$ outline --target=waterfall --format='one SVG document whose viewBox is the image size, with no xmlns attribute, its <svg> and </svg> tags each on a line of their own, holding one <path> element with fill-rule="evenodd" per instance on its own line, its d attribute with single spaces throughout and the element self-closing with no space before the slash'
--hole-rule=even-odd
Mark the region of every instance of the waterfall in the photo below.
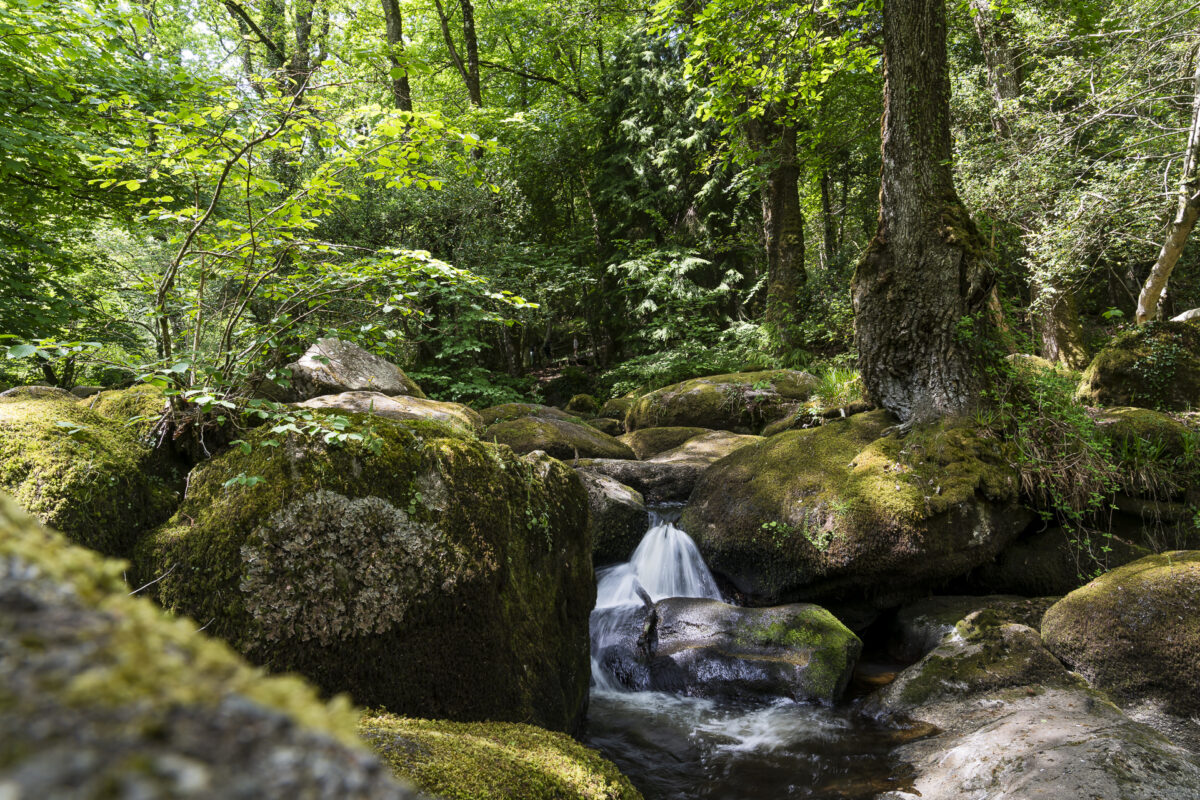
<svg viewBox="0 0 1200 800">
<path fill-rule="evenodd" d="M 712 575 L 692 539 L 665 516 L 652 511 L 650 527 L 628 562 L 601 569 L 597 573 L 597 602 L 590 618 L 593 681 L 598 689 L 619 690 L 621 685 L 601 666 L 597 656 L 609 645 L 620 638 L 629 636 L 634 628 L 640 629 L 644 614 L 645 602 L 638 590 L 644 592 L 653 602 L 670 597 L 692 597 L 721 600 L 721 594 Z"/>
</svg>

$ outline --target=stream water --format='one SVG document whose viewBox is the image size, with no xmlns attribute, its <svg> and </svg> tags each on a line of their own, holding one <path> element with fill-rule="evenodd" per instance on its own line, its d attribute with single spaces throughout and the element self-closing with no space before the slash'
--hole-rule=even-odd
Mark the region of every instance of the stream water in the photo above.
<svg viewBox="0 0 1200 800">
<path fill-rule="evenodd" d="M 721 598 L 717 584 L 693 542 L 668 513 L 654 515 L 650 528 L 628 562 L 598 570 L 597 604 L 591 616 L 592 689 L 585 740 L 612 760 L 649 800 L 774 800 L 778 798 L 824 798 L 842 800 L 866 800 L 884 791 L 903 787 L 906 776 L 889 754 L 905 732 L 879 725 L 846 708 L 782 701 L 768 705 L 734 704 L 657 692 L 630 692 L 604 667 L 602 653 L 613 640 L 641 623 L 645 602 L 671 597 Z"/>
</svg>

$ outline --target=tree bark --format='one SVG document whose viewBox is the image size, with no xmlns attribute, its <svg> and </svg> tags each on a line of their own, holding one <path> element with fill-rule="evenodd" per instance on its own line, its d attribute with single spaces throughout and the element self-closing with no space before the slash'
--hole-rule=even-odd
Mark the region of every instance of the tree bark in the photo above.
<svg viewBox="0 0 1200 800">
<path fill-rule="evenodd" d="M 822 228 L 823 236 L 822 265 L 826 270 L 831 267 L 836 256 L 838 245 L 838 225 L 832 205 L 829 168 L 822 168 L 820 180 L 820 188 L 822 211 Z"/>
<path fill-rule="evenodd" d="M 474 16 L 474 9 L 471 0 L 461 0 L 463 19 L 464 43 L 466 54 L 466 71 L 465 75 L 470 103 L 477 108 L 482 108 L 483 104 L 481 84 L 479 55 Z"/>
<path fill-rule="evenodd" d="M 1192 114 L 1179 189 L 1176 212 L 1169 226 L 1165 241 L 1138 298 L 1136 321 L 1139 325 L 1154 319 L 1158 314 L 1160 303 L 1172 272 L 1191 232 L 1200 217 L 1200 139 L 1200 55 L 1198 55 L 1194 78 L 1194 96 Z"/>
<path fill-rule="evenodd" d="M 389 46 L 389 60 L 392 66 L 393 73 L 403 70 L 397 77 L 394 73 L 390 80 L 392 96 L 396 108 L 401 111 L 411 112 L 413 108 L 411 87 L 407 70 L 401 63 L 400 54 L 404 52 L 403 31 L 403 21 L 398 0 L 382 0 L 382 6 L 385 19 L 386 35 Z"/>
<path fill-rule="evenodd" d="M 1021 79 L 1020 64 L 1016 49 L 1012 43 L 1009 30 L 1012 17 L 1011 13 L 997 11 L 992 8 L 993 0 L 968 0 L 974 25 L 981 47 L 987 69 L 988 85 L 995 103 L 995 112 L 992 117 L 993 127 L 1001 136 L 1009 136 L 1009 128 L 1007 120 L 1007 101 L 1015 100 L 1019 96 Z"/>
<path fill-rule="evenodd" d="M 865 388 L 873 400 L 908 424 L 967 412 L 983 401 L 992 324 L 985 306 L 994 282 L 991 254 L 954 189 L 950 165 L 952 152 L 949 124 L 950 87 L 946 57 L 946 22 L 944 0 L 887 0 L 883 10 L 885 101 L 882 135 L 881 207 L 876 234 L 855 273 L 852 288 L 860 368 Z"/>
<path fill-rule="evenodd" d="M 780 120 L 773 112 L 768 111 L 765 117 L 748 122 L 748 135 L 768 171 L 761 194 L 763 234 L 768 266 L 766 302 L 764 321 L 783 352 L 791 352 L 801 346 L 797 323 L 801 289 L 806 281 L 805 265 L 804 220 L 799 203 L 799 181 L 800 173 L 796 147 L 796 129 Z"/>
</svg>

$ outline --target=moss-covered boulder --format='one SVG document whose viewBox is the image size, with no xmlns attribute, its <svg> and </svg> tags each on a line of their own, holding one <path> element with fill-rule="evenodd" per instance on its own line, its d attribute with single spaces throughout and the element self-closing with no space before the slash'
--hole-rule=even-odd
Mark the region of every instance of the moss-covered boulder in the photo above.
<svg viewBox="0 0 1200 800">
<path fill-rule="evenodd" d="M 894 656 L 904 661 L 916 661 L 935 649 L 947 635 L 955 633 L 958 624 L 975 612 L 987 609 L 993 612 L 992 623 L 1002 620 L 1037 629 L 1045 612 L 1058 598 L 1054 597 L 1024 597 L 1013 595 L 992 595 L 988 596 L 931 596 L 906 605 L 898 610 L 894 623 L 893 639 L 889 649 Z M 989 629 L 980 622 L 972 631 Z"/>
<path fill-rule="evenodd" d="M 283 401 L 301 401 L 316 397 L 357 391 L 377 392 L 390 396 L 408 396 L 425 399 L 425 393 L 398 366 L 354 344 L 333 338 L 317 340 L 298 360 L 287 365 L 288 385 L 283 387 L 265 381 L 261 387 L 269 397 Z"/>
<path fill-rule="evenodd" d="M 524 724 L 490 722 L 466 723 L 402 718 L 386 714 L 371 714 L 363 719 L 360 729 L 363 738 L 378 751 L 396 775 L 445 800 L 642 800 L 640 795 L 618 769 L 596 752 L 561 734 Z"/>
<path fill-rule="evenodd" d="M 619 436 L 619 440 L 630 448 L 638 459 L 646 459 L 679 446 L 690 439 L 711 432 L 707 428 L 680 426 L 669 426 L 638 429 Z"/>
<path fill-rule="evenodd" d="M 1119 566 L 1151 554 L 1144 537 L 1138 542 L 1117 534 L 1070 532 L 1056 526 L 1025 533 L 999 553 L 994 560 L 983 565 L 973 572 L 968 584 L 984 591 L 1032 596 L 1062 596 L 1087 583 L 1094 569 Z M 1110 524 L 1117 521 L 1117 514 L 1108 518 Z"/>
<path fill-rule="evenodd" d="M 418 439 L 401 424 L 376 426 L 377 442 L 331 445 L 315 437 L 292 436 L 269 448 L 265 431 L 247 436 L 249 453 L 237 448 L 193 470 L 181 510 L 138 548 L 138 572 L 165 607 L 193 616 L 260 665 L 303 673 L 327 691 L 346 691 L 364 705 L 431 717 L 533 721 L 555 729 L 574 729 L 581 721 L 589 680 L 588 617 L 595 595 L 585 492 L 573 470 L 543 454 L 518 458 L 507 448 L 461 439 Z"/>
<path fill-rule="evenodd" d="M 707 466 L 744 447 L 762 442 L 764 437 L 742 434 L 737 434 L 725 431 L 712 431 L 691 438 L 678 446 L 651 456 L 646 460 L 655 463 L 690 464 Z"/>
<path fill-rule="evenodd" d="M 740 433 L 757 433 L 767 424 L 785 416 L 810 397 L 818 380 L 808 373 L 792 370 L 772 370 L 759 372 L 736 373 L 692 379 L 645 394 L 635 401 L 626 416 L 626 428 L 630 431 L 651 427 L 688 426 L 732 431 Z"/>
<path fill-rule="evenodd" d="M 636 398 L 632 396 L 621 396 L 623 397 L 612 398 L 606 401 L 601 407 L 599 412 L 599 416 L 616 420 L 623 422 L 629 410 Z"/>
<path fill-rule="evenodd" d="M 483 425 L 479 413 L 468 407 L 457 403 L 436 401 L 423 398 L 404 396 L 390 397 L 378 392 L 352 391 L 338 394 L 316 397 L 299 404 L 303 408 L 330 411 L 338 411 L 350 414 L 370 414 L 389 420 L 428 420 L 446 425 L 463 433 L 475 434 L 482 430 Z"/>
<path fill-rule="evenodd" d="M 1101 689 L 1123 703 L 1154 702 L 1175 715 L 1191 717 L 1200 714 L 1200 562 L 1200 551 L 1174 551 L 1140 559 L 1110 572 L 1067 595 L 1046 613 L 1041 631 L 1050 650 Z"/>
<path fill-rule="evenodd" d="M 591 394 L 576 394 L 565 404 L 564 409 L 568 413 L 583 417 L 594 417 L 598 415 L 600 408 L 598 401 Z"/>
<path fill-rule="evenodd" d="M 1200 407 L 1200 322 L 1153 322 L 1119 334 L 1097 354 L 1083 374 L 1077 392 L 1078 399 L 1090 405 L 1107 406 L 1133 406 L 1171 410 L 1183 410 Z"/>
<path fill-rule="evenodd" d="M 523 417 L 493 424 L 486 429 L 481 437 L 486 441 L 506 444 L 518 453 L 527 453 L 537 450 L 541 450 L 558 459 L 596 458 L 633 459 L 633 452 L 618 440 L 584 424 L 565 420 L 539 417 Z"/>
<path fill-rule="evenodd" d="M 915 429 L 904 438 L 886 430 L 895 422 L 885 411 L 857 415 L 812 429 L 785 433 L 737 450 L 706 470 L 697 483 L 682 517 L 682 527 L 694 538 L 710 567 L 756 601 L 856 599 L 886 608 L 990 560 L 1022 530 L 1032 517 L 1018 502 L 1018 477 L 1005 444 L 980 434 L 966 422 L 945 421 Z"/>
<path fill-rule="evenodd" d="M 0 488 L 12 494 L 18 503 L 44 523 L 53 526 L 76 542 L 109 555 L 127 555 L 140 534 L 169 517 L 177 505 L 182 476 L 158 459 L 149 444 L 140 439 L 138 428 L 88 410 L 69 392 L 37 399 L 19 394 L 0 400 Z"/>
<path fill-rule="evenodd" d="M 325 704 L 300 678 L 268 678 L 246 664 L 224 645 L 196 632 L 196 621 L 166 616 L 148 600 L 129 596 L 124 562 L 106 560 L 43 528 L 0 494 L 0 744 L 0 786 L 8 797 L 77 798 L 251 798 L 283 797 L 416 798 L 393 781 L 381 763 L 356 740 L 357 714 L 343 698 Z"/>
<path fill-rule="evenodd" d="M 574 422 L 582 422 L 579 418 L 558 408 L 530 403 L 507 403 L 486 408 L 480 412 L 481 420 L 484 427 L 488 427 L 497 422 L 512 420 L 528 417 L 535 417 L 564 420 Z"/>
<path fill-rule="evenodd" d="M 605 475 L 581 469 L 579 474 L 588 495 L 590 513 L 589 522 L 592 531 L 593 551 L 593 560 L 596 566 L 610 563 L 628 561 L 630 556 L 649 528 L 650 516 L 642 496 L 639 492 Z"/>
<path fill-rule="evenodd" d="M 653 604 L 640 625 L 624 625 L 625 635 L 612 636 L 595 656 L 605 669 L 630 689 L 659 691 L 729 700 L 771 701 L 783 698 L 800 701 L 834 702 L 846 688 L 863 645 L 860 640 L 825 609 L 807 603 L 764 608 L 744 608 L 709 599 L 667 598 Z"/>
<path fill-rule="evenodd" d="M 585 421 L 585 424 L 598 430 L 607 435 L 615 438 L 621 436 L 624 432 L 623 424 L 619 420 L 604 418 L 593 418 Z"/>
<path fill-rule="evenodd" d="M 19 386 L 8 389 L 0 393 L 0 400 L 13 399 L 60 399 L 69 400 L 75 398 L 70 392 L 61 388 L 35 384 L 26 386 Z"/>
<path fill-rule="evenodd" d="M 158 422 L 166 409 L 167 399 L 161 388 L 151 385 L 140 385 L 129 388 L 102 391 L 79 401 L 81 405 L 98 414 L 117 423 L 129 425 L 140 434 L 148 434 Z"/>
</svg>

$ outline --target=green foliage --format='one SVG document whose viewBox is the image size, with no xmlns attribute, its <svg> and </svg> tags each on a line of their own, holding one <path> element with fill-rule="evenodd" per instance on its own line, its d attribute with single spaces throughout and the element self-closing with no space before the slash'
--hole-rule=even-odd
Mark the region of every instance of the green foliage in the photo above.
<svg viewBox="0 0 1200 800">
<path fill-rule="evenodd" d="M 690 338 L 680 341 L 672 347 L 632 358 L 604 373 L 600 382 L 610 387 L 609 394 L 616 397 L 631 392 L 645 392 L 697 377 L 749 370 L 769 369 L 780 365 L 769 352 L 769 345 L 760 326 L 742 323 L 720 332 L 714 327 L 692 327 Z"/>
</svg>

